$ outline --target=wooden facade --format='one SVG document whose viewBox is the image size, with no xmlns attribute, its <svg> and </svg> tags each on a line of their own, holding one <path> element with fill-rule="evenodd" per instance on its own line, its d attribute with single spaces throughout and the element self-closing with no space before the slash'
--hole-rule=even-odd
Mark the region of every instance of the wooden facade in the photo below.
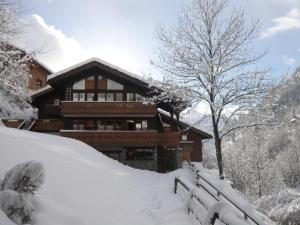
<svg viewBox="0 0 300 225">
<path fill-rule="evenodd" d="M 46 86 L 47 84 L 47 76 L 52 73 L 51 72 L 39 63 L 36 61 L 35 61 L 29 65 L 31 76 L 28 82 L 29 82 L 28 87 L 31 90 L 37 90 Z"/>
<path fill-rule="evenodd" d="M 151 91 L 147 83 L 118 68 L 97 59 L 92 59 L 48 76 L 47 83 L 43 83 L 44 88 L 38 90 L 32 94 L 33 104 L 38 110 L 38 118 L 31 127 L 33 131 L 51 133 L 82 141 L 92 146 L 101 152 L 128 165 L 139 168 L 161 171 L 167 171 L 177 168 L 182 160 L 202 161 L 202 139 L 212 138 L 208 133 L 195 129 L 189 129 L 188 135 L 181 132 L 182 128 L 189 126 L 172 118 L 175 113 L 172 106 L 164 103 L 158 104 L 145 104 L 144 99 L 148 97 Z M 160 108 L 169 115 L 162 114 L 157 108 Z"/>
</svg>

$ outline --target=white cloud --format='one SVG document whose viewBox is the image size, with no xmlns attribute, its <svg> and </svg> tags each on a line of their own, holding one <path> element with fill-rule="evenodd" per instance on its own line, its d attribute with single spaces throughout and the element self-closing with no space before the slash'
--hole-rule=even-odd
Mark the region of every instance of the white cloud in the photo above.
<svg viewBox="0 0 300 225">
<path fill-rule="evenodd" d="M 39 59 L 55 71 L 65 68 L 66 66 L 70 66 L 83 60 L 87 58 L 91 57 L 83 48 L 79 42 L 75 39 L 71 37 L 67 37 L 62 31 L 57 29 L 53 26 L 50 26 L 46 24 L 43 18 L 37 15 L 32 15 L 20 21 L 22 22 L 23 32 L 19 40 L 16 44 L 21 47 L 25 49 L 30 51 L 39 49 L 42 52 L 36 57 Z"/>
<path fill-rule="evenodd" d="M 289 66 L 292 66 L 296 64 L 296 60 L 293 58 L 291 58 L 285 55 L 282 56 L 282 57 L 285 64 Z"/>
<path fill-rule="evenodd" d="M 261 38 L 265 38 L 273 35 L 295 29 L 300 29 L 300 10 L 296 8 L 292 8 L 285 16 L 281 17 L 279 17 L 272 19 L 274 25 L 266 30 L 267 31 L 262 32 L 261 37 Z"/>
<path fill-rule="evenodd" d="M 135 59 L 133 54 L 127 54 L 131 51 L 136 47 L 129 41 L 127 41 L 125 47 L 117 43 L 111 43 L 106 40 L 97 40 L 93 42 L 90 40 L 84 40 L 91 47 L 83 47 L 79 41 L 72 37 L 69 37 L 62 31 L 53 26 L 47 24 L 41 16 L 37 15 L 31 15 L 21 21 L 23 33 L 15 44 L 24 49 L 30 51 L 41 50 L 37 57 L 41 61 L 55 72 L 61 70 L 92 57 L 97 57 L 134 73 L 140 74 L 140 70 L 138 68 L 141 63 L 140 59 Z"/>
<path fill-rule="evenodd" d="M 299 2 L 299 0 L 268 0 L 272 3 L 283 4 L 298 4 Z"/>
</svg>

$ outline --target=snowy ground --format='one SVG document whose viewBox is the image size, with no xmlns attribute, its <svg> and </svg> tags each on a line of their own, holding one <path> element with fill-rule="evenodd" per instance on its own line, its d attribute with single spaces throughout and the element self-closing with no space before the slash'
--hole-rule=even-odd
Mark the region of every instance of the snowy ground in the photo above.
<svg viewBox="0 0 300 225">
<path fill-rule="evenodd" d="M 46 171 L 46 181 L 36 196 L 35 205 L 37 209 L 33 223 L 37 225 L 94 225 L 98 224 L 109 225 L 121 224 L 126 225 L 189 225 L 194 223 L 186 212 L 185 203 L 177 196 L 173 194 L 173 186 L 174 176 L 179 175 L 189 179 L 189 173 L 182 169 L 169 174 L 159 174 L 154 172 L 138 170 L 125 166 L 112 159 L 108 158 L 82 142 L 56 136 L 0 127 L 0 174 L 2 175 L 16 164 L 31 160 L 36 160 L 42 162 Z M 13 225 L 0 209 L 0 224 Z"/>
</svg>

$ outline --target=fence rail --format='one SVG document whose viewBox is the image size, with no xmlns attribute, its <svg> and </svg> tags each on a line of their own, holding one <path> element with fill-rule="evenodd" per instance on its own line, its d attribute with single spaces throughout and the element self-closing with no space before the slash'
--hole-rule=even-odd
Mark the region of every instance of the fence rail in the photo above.
<svg viewBox="0 0 300 225">
<path fill-rule="evenodd" d="M 221 196 L 229 202 L 244 215 L 244 219 L 247 220 L 251 220 L 254 224 L 259 225 L 260 225 L 260 223 L 246 212 L 236 203 L 225 194 L 219 190 L 206 179 L 202 176 L 200 175 L 199 170 L 197 170 L 194 164 L 190 162 L 188 162 L 189 167 L 191 171 L 195 173 L 197 181 L 202 180 L 217 192 L 217 196 Z M 205 187 L 198 182 L 195 184 L 203 188 Z M 207 189 L 206 190 L 210 195 L 214 195 L 207 190 Z"/>
<path fill-rule="evenodd" d="M 202 225 L 210 224 L 213 225 L 217 224 L 220 225 L 244 225 L 248 225 L 252 224 L 259 225 L 263 225 L 263 222 L 259 222 L 248 213 L 244 210 L 235 202 L 225 194 L 217 188 L 205 178 L 201 175 L 199 171 L 194 164 L 188 162 L 188 167 L 194 174 L 196 178 L 196 184 L 193 184 L 183 178 L 176 177 L 174 181 L 174 193 L 177 194 L 179 189 L 177 188 L 180 186 L 189 194 L 190 200 L 188 204 L 188 214 L 193 213 L 195 216 L 197 221 Z M 219 214 L 220 208 L 229 206 L 236 209 L 234 210 L 237 214 L 228 215 L 223 218 L 219 218 Z M 205 210 L 207 214 L 205 219 L 199 217 L 199 211 L 204 215 L 203 210 Z M 200 205 L 194 206 L 191 202 L 195 202 Z M 202 192 L 207 197 L 203 197 Z M 206 199 L 209 195 L 210 200 Z M 216 210 L 212 210 L 215 206 Z M 226 200 L 225 202 L 222 200 Z"/>
</svg>

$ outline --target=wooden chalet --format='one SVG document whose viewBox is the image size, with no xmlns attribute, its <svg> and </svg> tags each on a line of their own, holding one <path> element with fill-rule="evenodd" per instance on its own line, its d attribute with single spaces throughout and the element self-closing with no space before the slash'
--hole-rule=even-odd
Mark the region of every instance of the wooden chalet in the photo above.
<svg viewBox="0 0 300 225">
<path fill-rule="evenodd" d="M 133 167 L 158 171 L 169 171 L 181 166 L 182 160 L 202 161 L 202 140 L 211 138 L 211 135 L 193 127 L 184 132 L 180 132 L 190 126 L 174 118 L 175 113 L 170 105 L 165 103 L 155 104 L 144 104 L 143 98 L 149 96 L 150 88 L 147 83 L 126 71 L 96 58 L 92 58 L 74 66 L 48 76 L 46 85 L 43 80 L 39 89 L 32 94 L 32 105 L 38 109 L 38 119 L 29 123 L 28 129 L 38 132 L 50 133 L 80 140 L 92 146 L 108 156 Z M 10 121 L 6 121 L 6 125 L 10 126 Z"/>
</svg>

